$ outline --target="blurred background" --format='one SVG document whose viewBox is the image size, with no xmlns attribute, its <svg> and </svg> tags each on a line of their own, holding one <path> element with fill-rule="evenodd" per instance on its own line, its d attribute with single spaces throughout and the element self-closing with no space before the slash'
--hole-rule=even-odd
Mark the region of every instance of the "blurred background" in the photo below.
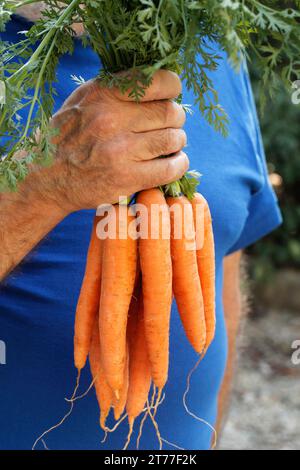
<svg viewBox="0 0 300 470">
<path fill-rule="evenodd" d="M 279 229 L 247 251 L 250 295 L 249 315 L 243 322 L 239 341 L 238 364 L 229 416 L 220 441 L 219 449 L 262 449 L 300 450 L 300 365 L 293 364 L 291 357 L 293 353 L 292 344 L 295 340 L 300 340 L 300 143 L 300 105 L 293 104 L 291 98 L 293 90 L 288 91 L 279 87 L 271 102 L 267 102 L 264 113 L 260 115 L 261 126 L 271 181 L 277 194 L 285 222 Z M 253 88 L 258 102 L 257 82 L 258 78 L 255 67 L 252 63 L 251 70 Z"/>
</svg>

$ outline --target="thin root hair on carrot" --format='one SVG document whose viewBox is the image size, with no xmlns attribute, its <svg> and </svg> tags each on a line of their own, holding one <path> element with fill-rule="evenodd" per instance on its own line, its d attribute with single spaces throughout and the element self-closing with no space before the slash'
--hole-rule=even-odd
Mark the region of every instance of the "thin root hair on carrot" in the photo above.
<svg viewBox="0 0 300 470">
<path fill-rule="evenodd" d="M 79 387 L 80 377 L 80 371 L 78 371 L 76 382 L 76 384 L 72 395 L 70 401 L 70 408 L 69 410 L 57 424 L 51 427 L 47 430 L 45 431 L 37 438 L 32 447 L 32 450 L 35 450 L 36 446 L 38 442 L 43 440 L 43 438 L 51 432 L 60 427 L 67 419 L 71 414 L 73 410 L 74 406 L 74 401 L 73 401 L 76 395 L 77 391 Z"/>
<path fill-rule="evenodd" d="M 196 362 L 195 364 L 189 372 L 187 376 L 187 383 L 185 391 L 183 396 L 183 400 L 184 404 L 186 402 L 186 398 L 190 389 L 190 384 L 192 376 L 197 369 L 203 358 L 205 354 L 205 352 L 203 352 L 199 357 Z"/>
<path fill-rule="evenodd" d="M 78 396 L 74 396 L 74 398 L 71 397 L 70 399 L 66 398 L 65 399 L 68 403 L 77 401 L 82 399 L 86 396 L 87 396 L 90 391 L 93 387 L 97 379 L 97 375 L 96 375 L 91 382 L 89 386 L 85 392 Z"/>
<path fill-rule="evenodd" d="M 161 402 L 162 390 L 163 389 L 158 389 L 158 392 L 154 406 L 154 410 L 153 415 L 155 417 L 159 406 Z"/>
<path fill-rule="evenodd" d="M 108 436 L 108 432 L 109 431 L 105 430 L 103 439 L 101 440 L 101 444 L 105 443 L 106 440 Z"/>
<path fill-rule="evenodd" d="M 139 434 L 137 440 L 137 446 L 139 446 L 141 436 L 142 436 L 143 427 L 146 419 L 149 413 L 149 405 L 147 400 L 147 405 L 145 409 L 145 413 L 141 421 L 139 430 Z M 155 399 L 156 391 L 156 387 L 153 383 L 153 390 L 151 398 L 150 409 L 155 409 Z"/>
<path fill-rule="evenodd" d="M 44 439 L 41 439 L 41 441 L 43 445 L 45 450 L 50 450 L 47 445 Z"/>
<path fill-rule="evenodd" d="M 166 444 L 171 446 L 179 450 L 185 450 L 185 449 L 181 447 L 176 444 L 175 444 L 168 440 L 162 437 L 161 438 L 162 442 L 166 443 Z"/>
<path fill-rule="evenodd" d="M 123 450 L 127 450 L 128 447 L 130 443 L 133 430 L 134 421 L 133 417 L 131 420 L 129 417 L 129 431 L 128 433 L 126 442 L 123 448 Z"/>
<path fill-rule="evenodd" d="M 157 399 L 157 402 L 155 406 L 160 406 L 164 401 L 166 397 L 166 394 L 163 394 L 159 400 L 159 402 Z"/>
<path fill-rule="evenodd" d="M 160 406 L 163 402 L 165 398 L 165 394 L 164 393 L 161 397 L 161 392 L 157 398 L 156 403 L 154 403 L 155 396 L 156 392 L 156 388 L 154 384 L 153 386 L 153 390 L 154 389 L 152 394 L 150 408 L 154 410 L 154 417 L 155 417 L 157 410 L 158 406 Z M 144 414 L 140 423 L 138 436 L 136 442 L 136 449 L 139 449 L 140 441 L 140 440 L 142 436 L 143 427 L 148 415 L 148 407 L 147 407 L 143 409 Z"/>
<path fill-rule="evenodd" d="M 154 428 L 155 429 L 159 444 L 159 450 L 162 450 L 162 441 L 159 429 L 158 424 L 153 415 L 151 411 L 150 405 L 148 399 L 147 402 L 148 413 L 153 424 Z"/>
<path fill-rule="evenodd" d="M 138 436 L 136 442 L 136 447 L 137 451 L 139 449 L 140 441 L 140 440 L 142 436 L 143 427 L 148 415 L 148 410 L 146 409 L 140 423 Z"/>
<path fill-rule="evenodd" d="M 183 395 L 183 405 L 186 411 L 190 416 L 209 427 L 213 432 L 214 437 L 211 449 L 215 448 L 217 444 L 217 432 L 213 425 L 209 423 L 209 422 L 193 413 L 189 408 L 186 401 L 188 393 L 190 389 L 190 384 L 191 378 L 193 374 L 198 367 L 204 356 L 205 352 L 203 352 L 198 359 L 196 363 L 190 371 L 187 377 L 187 385 L 185 391 Z"/>
<path fill-rule="evenodd" d="M 106 427 L 105 429 L 106 433 L 111 433 L 115 431 L 118 427 L 125 419 L 127 416 L 127 414 L 124 414 L 116 423 L 112 428 Z"/>
<path fill-rule="evenodd" d="M 72 396 L 71 397 L 69 400 L 69 401 L 73 401 L 75 399 L 76 395 L 77 392 L 80 384 L 81 370 L 78 370 L 77 375 L 76 381 Z"/>
<path fill-rule="evenodd" d="M 35 450 L 36 446 L 38 443 L 38 442 L 43 440 L 43 438 L 51 432 L 60 427 L 66 420 L 71 414 L 73 410 L 74 404 L 72 401 L 70 408 L 70 409 L 64 416 L 59 423 L 51 427 L 47 430 L 45 431 L 37 438 L 32 447 L 32 450 Z"/>
</svg>

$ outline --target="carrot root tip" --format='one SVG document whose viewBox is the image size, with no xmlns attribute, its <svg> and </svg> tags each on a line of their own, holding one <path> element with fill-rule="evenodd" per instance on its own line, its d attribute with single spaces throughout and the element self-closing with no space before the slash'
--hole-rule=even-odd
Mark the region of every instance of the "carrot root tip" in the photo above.
<svg viewBox="0 0 300 470">
<path fill-rule="evenodd" d="M 120 411 L 116 412 L 114 409 L 114 415 L 115 421 L 118 421 L 119 420 L 121 416 L 121 412 Z"/>
<path fill-rule="evenodd" d="M 106 433 L 107 429 L 106 424 L 106 420 L 108 415 L 108 411 L 102 412 L 104 411 L 101 411 L 100 416 L 100 426 Z"/>
<path fill-rule="evenodd" d="M 102 440 L 101 439 L 101 444 L 105 443 L 106 440 L 108 436 L 108 432 L 106 429 L 104 432 L 104 436 Z"/>
</svg>

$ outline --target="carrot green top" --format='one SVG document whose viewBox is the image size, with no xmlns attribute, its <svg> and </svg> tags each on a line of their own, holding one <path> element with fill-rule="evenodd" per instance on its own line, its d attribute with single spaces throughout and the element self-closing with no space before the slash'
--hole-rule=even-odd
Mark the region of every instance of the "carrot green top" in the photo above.
<svg viewBox="0 0 300 470">
<path fill-rule="evenodd" d="M 5 102 L 1 107 L 0 134 L 7 139 L 1 150 L 3 157 L 0 162 L 0 189 L 14 188 L 18 181 L 25 178 L 31 161 L 49 162 L 54 150 L 51 140 L 51 133 L 48 124 L 53 111 L 54 97 L 54 85 L 59 59 L 65 53 L 74 53 L 74 32 L 71 25 L 75 22 L 82 22 L 87 33 L 81 38 L 84 46 L 89 45 L 99 57 L 103 65 L 100 77 L 105 84 L 118 86 L 122 91 L 128 91 L 138 100 L 143 94 L 154 72 L 160 68 L 168 68 L 178 72 L 186 82 L 187 89 L 193 91 L 194 100 L 206 120 L 225 135 L 228 130 L 227 110 L 222 107 L 215 87 L 209 72 L 218 68 L 220 56 L 213 44 L 220 50 L 225 50 L 233 64 L 238 65 L 247 53 L 252 53 L 256 58 L 262 74 L 262 81 L 269 91 L 279 77 L 287 83 L 299 76 L 300 22 L 299 0 L 288 2 L 289 8 L 283 10 L 281 1 L 277 0 L 79 0 L 65 0 L 60 2 L 46 0 L 42 18 L 20 37 L 19 42 L 10 45 L 0 42 L 0 79 L 4 85 Z M 2 0 L 0 7 L 0 30 L 4 29 L 12 13 L 19 7 L 38 0 Z M 193 181 L 183 180 L 180 190 L 189 195 L 193 190 Z M 27 119 L 22 123 L 17 117 L 24 104 L 28 109 Z M 21 148 L 27 150 L 27 156 L 21 160 L 14 158 L 14 153 Z M 41 131 L 41 138 L 38 143 L 34 137 L 37 126 Z M 115 75 L 114 72 L 130 70 L 127 74 Z M 169 189 L 172 194 L 178 190 L 176 185 Z M 78 76 L 77 81 L 81 82 L 79 69 L 74 75 Z M 28 94 L 33 87 L 34 93 Z"/>
</svg>

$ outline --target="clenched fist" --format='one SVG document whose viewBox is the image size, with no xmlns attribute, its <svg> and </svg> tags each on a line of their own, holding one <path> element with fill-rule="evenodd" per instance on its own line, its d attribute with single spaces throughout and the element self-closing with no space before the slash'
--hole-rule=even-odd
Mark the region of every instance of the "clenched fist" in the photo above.
<svg viewBox="0 0 300 470">
<path fill-rule="evenodd" d="M 137 103 L 114 88 L 102 88 L 96 80 L 82 85 L 71 94 L 62 107 L 53 117 L 51 125 L 60 130 L 54 141 L 57 150 L 54 164 L 49 168 L 40 171 L 36 183 L 42 197 L 50 199 L 66 212 L 96 207 L 101 204 L 118 202 L 119 196 L 126 196 L 141 190 L 169 183 L 181 177 L 188 168 L 188 158 L 182 150 L 186 143 L 186 135 L 182 128 L 185 121 L 185 112 L 181 106 L 172 101 L 181 93 L 181 83 L 179 77 L 172 72 L 161 70 L 156 73 L 151 84 L 141 102 Z M 162 155 L 171 155 L 166 158 L 157 158 Z"/>
</svg>

